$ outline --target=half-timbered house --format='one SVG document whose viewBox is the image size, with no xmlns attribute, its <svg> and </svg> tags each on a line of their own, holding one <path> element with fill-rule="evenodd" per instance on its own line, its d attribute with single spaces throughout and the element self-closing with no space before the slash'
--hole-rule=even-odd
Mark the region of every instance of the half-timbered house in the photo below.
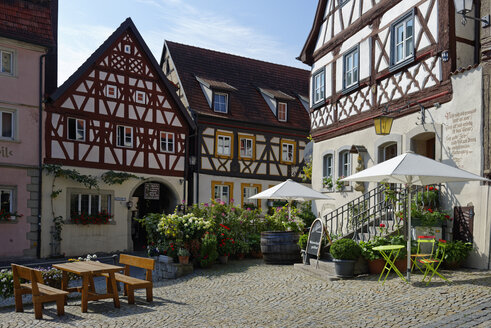
<svg viewBox="0 0 491 328">
<path fill-rule="evenodd" d="M 45 227 L 53 226 L 53 218 L 62 217 L 64 223 L 59 237 L 55 227 L 51 231 L 44 229 L 42 252 L 44 256 L 59 252 L 68 255 L 74 255 L 99 251 L 110 251 L 138 249 L 145 246 L 145 239 L 132 219 L 141 217 L 150 212 L 172 212 L 185 196 L 188 138 L 194 128 L 194 124 L 176 94 L 175 89 L 162 73 L 158 64 L 129 17 L 50 98 L 46 111 L 45 135 L 46 149 L 45 164 L 50 165 L 60 165 L 62 170 L 74 170 L 72 175 L 50 166 L 45 171 L 43 221 Z M 89 176 L 95 178 L 95 185 L 87 182 Z M 56 243 L 61 236 L 61 247 L 56 250 Z"/>
<path fill-rule="evenodd" d="M 56 44 L 57 10 L 58 2 L 54 0 L 35 1 L 31 0 L 0 1 L 0 257 L 37 257 L 39 252 L 40 214 L 40 170 L 42 158 L 42 147 L 41 140 L 43 101 L 45 92 L 52 92 L 56 87 Z"/>
<path fill-rule="evenodd" d="M 197 126 L 194 147 L 191 151 L 196 160 L 193 166 L 194 172 L 194 202 L 202 202 L 217 199 L 245 206 L 257 206 L 266 208 L 267 204 L 249 200 L 249 197 L 288 178 L 299 180 L 309 131 L 308 104 L 308 71 L 186 45 L 165 41 L 161 61 L 162 70 L 166 75 L 178 88 L 178 94 L 186 107 L 194 117 Z"/>
<path fill-rule="evenodd" d="M 314 140 L 312 184 L 314 188 L 331 194 L 336 200 L 316 202 L 317 212 L 324 215 L 354 199 L 375 188 L 377 184 L 335 184 L 341 178 L 410 150 L 442 162 L 465 169 L 477 174 L 482 174 L 482 73 L 479 64 L 479 38 L 474 20 L 469 20 L 466 25 L 460 24 L 461 16 L 456 14 L 452 0 L 338 0 L 332 1 L 320 0 L 311 32 L 299 57 L 301 61 L 311 66 L 310 101 L 311 134 Z M 468 264 L 477 267 L 488 267 L 483 258 L 489 259 L 489 236 L 479 231 L 489 231 L 490 221 L 483 192 L 487 189 L 477 182 L 443 185 L 442 200 L 450 214 L 462 210 L 475 215 L 473 240 L 477 250 L 472 256 Z M 394 118 L 390 134 L 377 136 L 373 120 L 383 114 Z M 451 237 L 451 229 L 446 229 L 446 238 Z"/>
</svg>

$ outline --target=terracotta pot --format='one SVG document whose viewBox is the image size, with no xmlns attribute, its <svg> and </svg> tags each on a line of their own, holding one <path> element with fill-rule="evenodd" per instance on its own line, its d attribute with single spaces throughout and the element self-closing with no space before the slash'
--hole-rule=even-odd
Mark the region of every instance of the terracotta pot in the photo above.
<svg viewBox="0 0 491 328">
<path fill-rule="evenodd" d="M 402 258 L 404 259 L 399 259 L 395 261 L 395 265 L 397 268 L 401 273 L 406 272 L 407 272 L 407 257 Z"/>
<path fill-rule="evenodd" d="M 385 260 L 383 259 L 377 259 L 373 260 L 369 260 L 368 263 L 369 272 L 372 274 L 380 274 L 382 271 L 385 265 Z"/>
<path fill-rule="evenodd" d="M 189 256 L 178 256 L 179 260 L 179 263 L 182 264 L 188 264 L 189 262 Z"/>
</svg>

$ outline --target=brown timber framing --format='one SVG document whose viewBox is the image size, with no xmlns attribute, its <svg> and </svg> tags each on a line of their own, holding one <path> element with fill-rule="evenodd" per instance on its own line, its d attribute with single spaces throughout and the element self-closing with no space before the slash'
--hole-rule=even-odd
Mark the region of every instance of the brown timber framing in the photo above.
<svg viewBox="0 0 491 328">
<path fill-rule="evenodd" d="M 452 1 L 440 0 L 427 0 L 429 5 L 426 12 L 421 12 L 418 7 L 419 3 L 415 7 L 415 18 L 421 22 L 421 29 L 417 38 L 418 44 L 423 33 L 429 37 L 430 45 L 418 51 L 415 55 L 415 60 L 410 64 L 402 67 L 395 71 L 390 71 L 389 67 L 381 71 L 377 71 L 383 56 L 390 56 L 384 51 L 386 43 L 389 42 L 389 32 L 384 40 L 379 39 L 381 17 L 387 10 L 400 1 L 383 1 L 371 9 L 351 25 L 346 28 L 313 54 L 311 61 L 316 61 L 331 51 L 333 55 L 331 81 L 332 96 L 326 99 L 324 105 L 311 108 L 311 115 L 317 111 L 325 110 L 325 106 L 332 103 L 333 120 L 332 124 L 312 129 L 311 134 L 316 142 L 328 139 L 371 126 L 373 117 L 380 115 L 382 106 L 389 105 L 389 112 L 401 108 L 407 108 L 400 112 L 392 113 L 394 117 L 406 116 L 419 110 L 417 103 L 429 108 L 436 102 L 444 103 L 452 100 L 452 89 L 450 81 L 450 74 L 455 68 L 456 62 L 455 41 L 455 15 Z M 371 38 L 370 77 L 360 81 L 359 87 L 347 93 L 335 92 L 337 83 L 341 82 L 336 80 L 336 61 L 340 57 L 339 50 L 343 42 L 367 24 L 372 24 L 372 33 L 366 38 Z M 395 79 L 395 73 L 408 74 L 408 69 L 417 65 L 421 65 L 420 69 L 429 71 L 428 76 L 433 79 L 437 78 L 431 72 L 431 64 L 425 63 L 427 59 L 440 57 L 443 51 L 448 51 L 450 56 L 447 62 L 441 62 L 441 79 L 436 85 L 408 95 L 402 92 Z M 362 97 L 361 90 L 367 86 L 370 87 L 371 100 L 369 110 L 362 112 L 355 111 L 355 115 L 339 120 L 340 100 L 358 92 Z M 393 80 L 395 87 L 402 96 L 396 100 L 382 101 L 380 94 L 384 92 L 381 82 L 387 79 Z M 438 2 L 438 44 L 432 34 L 427 25 L 432 11 Z M 374 56 L 377 42 L 382 50 L 378 59 Z M 313 28 L 318 34 L 321 23 Z M 306 59 L 302 56 L 307 54 L 303 52 L 300 59 L 307 63 Z M 309 37 L 303 51 L 309 46 Z M 414 85 L 419 85 L 417 80 L 413 80 Z M 328 16 L 334 13 L 330 12 Z"/>
<path fill-rule="evenodd" d="M 245 124 L 239 125 L 214 122 L 210 117 L 206 117 L 208 120 L 203 117 L 199 122 L 199 147 L 200 153 L 199 168 L 199 173 L 206 174 L 211 174 L 214 176 L 222 176 L 246 178 L 276 180 L 281 181 L 287 178 L 292 178 L 300 182 L 300 168 L 305 162 L 299 158 L 300 151 L 306 147 L 300 143 L 307 143 L 308 139 L 301 135 L 287 132 L 282 129 L 276 129 L 270 126 L 263 128 L 255 128 L 249 127 Z M 226 129 L 233 134 L 234 138 L 233 152 L 231 158 L 224 159 L 217 157 L 213 150 L 209 150 L 205 142 L 205 137 L 215 141 L 215 132 L 206 135 L 202 132 L 207 129 L 222 130 Z M 239 159 L 238 155 L 240 148 L 238 145 L 238 136 L 246 133 L 253 135 L 255 139 L 256 151 L 256 157 L 252 159 Z M 295 144 L 295 155 L 296 160 L 293 164 L 288 164 L 281 163 L 281 141 L 282 137 L 292 140 Z M 272 175 L 271 166 L 275 166 L 279 175 Z M 203 168 L 202 161 L 208 161 L 210 169 Z M 265 172 L 262 174 L 258 172 L 261 165 L 265 165 Z M 281 167 L 286 167 L 286 175 L 281 174 Z M 264 148 L 260 154 L 258 151 L 258 146 L 263 146 Z M 272 141 L 273 138 L 278 138 L 277 142 Z M 275 147 L 277 150 L 277 158 L 275 154 Z M 229 164 L 230 170 L 225 169 Z M 217 160 L 218 166 L 213 162 Z M 260 140 L 264 137 L 264 141 Z M 226 123 L 233 123 L 229 121 Z"/>
</svg>

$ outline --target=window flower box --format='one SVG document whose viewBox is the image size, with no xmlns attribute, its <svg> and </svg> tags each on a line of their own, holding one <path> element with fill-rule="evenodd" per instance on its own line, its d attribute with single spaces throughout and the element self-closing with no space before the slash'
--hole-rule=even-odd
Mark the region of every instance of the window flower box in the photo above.
<svg viewBox="0 0 491 328">
<path fill-rule="evenodd" d="M 101 211 L 94 214 L 92 214 L 73 212 L 71 215 L 71 219 L 72 223 L 77 224 L 81 224 L 85 225 L 94 224 L 98 225 L 103 224 L 108 224 L 112 216 L 111 214 L 110 214 L 105 211 Z"/>
</svg>

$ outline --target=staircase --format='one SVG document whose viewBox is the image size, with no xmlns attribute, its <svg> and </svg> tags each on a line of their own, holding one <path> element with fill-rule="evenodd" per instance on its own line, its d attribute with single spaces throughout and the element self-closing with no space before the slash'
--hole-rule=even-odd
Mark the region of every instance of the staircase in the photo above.
<svg viewBox="0 0 491 328">
<path fill-rule="evenodd" d="M 390 235 L 399 230 L 400 233 L 406 235 L 404 228 L 404 220 L 407 216 L 408 189 L 404 185 L 396 184 L 389 184 L 385 185 L 380 185 L 357 198 L 347 203 L 325 215 L 323 219 L 324 224 L 332 240 L 343 238 L 351 238 L 357 241 L 369 241 L 378 236 L 385 236 Z M 310 265 L 299 264 L 295 264 L 295 268 L 307 273 L 312 274 L 324 279 L 332 280 L 336 279 L 334 272 L 334 265 L 332 261 L 322 260 L 310 259 Z M 430 197 L 423 197 L 423 193 L 427 192 L 424 186 L 413 186 L 411 193 L 413 201 L 424 207 L 431 207 L 435 208 L 438 204 L 434 203 L 424 203 Z M 355 274 L 364 272 L 363 263 L 357 263 L 358 271 L 355 267 Z M 436 186 L 439 191 L 439 186 Z"/>
</svg>

